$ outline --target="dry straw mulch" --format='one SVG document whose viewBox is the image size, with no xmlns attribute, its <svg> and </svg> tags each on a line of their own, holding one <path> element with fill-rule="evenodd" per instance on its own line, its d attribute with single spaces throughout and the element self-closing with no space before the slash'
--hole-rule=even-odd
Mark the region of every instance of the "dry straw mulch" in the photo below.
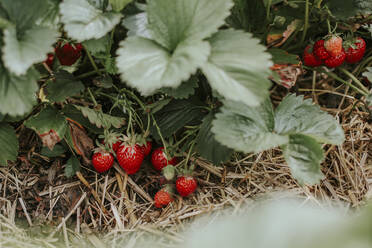
<svg viewBox="0 0 372 248">
<path fill-rule="evenodd" d="M 240 205 L 255 196 L 274 191 L 289 190 L 309 200 L 315 201 L 344 202 L 350 207 L 359 207 L 370 194 L 370 185 L 372 181 L 372 130 L 369 113 L 363 105 L 355 99 L 354 95 L 349 89 L 333 85 L 324 78 L 317 83 L 316 89 L 305 87 L 307 83 L 301 83 L 297 90 L 321 105 L 326 110 L 340 120 L 345 131 L 346 141 L 342 146 L 324 146 L 326 158 L 322 165 L 326 177 L 320 185 L 309 187 L 300 186 L 292 177 L 279 149 L 275 149 L 254 155 L 236 154 L 230 162 L 218 168 L 201 158 L 191 158 L 197 164 L 195 173 L 199 183 L 199 190 L 186 200 L 178 196 L 173 204 L 162 210 L 156 209 L 153 205 L 152 198 L 160 187 L 159 183 L 160 175 L 152 169 L 149 161 L 145 161 L 140 172 L 133 176 L 128 177 L 117 164 L 108 174 L 96 174 L 91 168 L 83 167 L 79 176 L 68 180 L 63 174 L 64 158 L 51 159 L 39 155 L 40 145 L 37 135 L 21 126 L 18 130 L 22 147 L 18 161 L 0 169 L 0 214 L 13 224 L 20 217 L 25 219 L 29 225 L 36 226 L 40 223 L 50 223 L 67 235 L 68 230 L 74 231 L 77 235 L 88 230 L 97 230 L 114 235 L 119 232 L 129 233 L 134 229 L 161 236 L 176 242 L 183 239 L 176 234 L 182 227 L 185 220 L 229 206 L 239 209 Z M 284 94 L 274 93 L 273 102 L 278 103 Z M 82 183 L 85 178 L 90 188 Z M 157 229 L 159 227 L 163 228 L 164 232 Z M 91 192 L 96 192 L 95 197 Z"/>
</svg>

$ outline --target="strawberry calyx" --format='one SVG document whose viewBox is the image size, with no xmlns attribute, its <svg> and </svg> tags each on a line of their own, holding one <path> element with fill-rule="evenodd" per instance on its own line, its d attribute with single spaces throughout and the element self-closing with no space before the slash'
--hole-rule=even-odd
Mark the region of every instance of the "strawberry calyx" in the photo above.
<svg viewBox="0 0 372 248">
<path fill-rule="evenodd" d="M 146 156 L 150 154 L 152 147 L 152 140 L 148 137 L 148 133 L 145 132 L 144 134 L 140 134 L 136 135 L 136 144 L 140 145 L 143 148 L 145 155 Z"/>
<path fill-rule="evenodd" d="M 110 153 L 112 152 L 110 148 L 107 146 L 101 143 L 97 140 L 96 143 L 97 147 L 96 147 L 92 150 L 94 154 L 95 153 L 108 153 L 106 152 Z"/>
<path fill-rule="evenodd" d="M 188 168 L 178 168 L 178 174 L 179 176 L 192 177 L 194 173 L 195 165 L 193 162 Z"/>
<path fill-rule="evenodd" d="M 115 153 L 123 141 L 121 136 L 122 135 L 117 133 L 108 131 L 107 133 L 105 130 L 104 135 L 99 135 L 99 137 L 101 140 L 101 144 L 103 144 L 106 148 Z"/>
</svg>

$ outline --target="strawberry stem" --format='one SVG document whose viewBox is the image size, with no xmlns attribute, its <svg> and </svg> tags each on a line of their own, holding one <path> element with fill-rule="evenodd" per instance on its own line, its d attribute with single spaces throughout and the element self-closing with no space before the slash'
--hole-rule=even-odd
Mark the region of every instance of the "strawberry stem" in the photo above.
<svg viewBox="0 0 372 248">
<path fill-rule="evenodd" d="M 309 20 L 309 0 L 306 0 L 305 11 L 305 20 L 303 34 L 302 32 L 301 45 L 305 40 L 308 28 Z"/>
<path fill-rule="evenodd" d="M 316 99 L 315 97 L 315 93 L 316 79 L 317 73 L 314 69 L 313 73 L 312 82 L 312 91 L 314 101 Z"/>
<path fill-rule="evenodd" d="M 126 132 L 128 136 L 129 133 L 131 129 L 133 132 L 132 124 L 132 111 L 131 110 L 127 111 L 129 112 L 129 117 L 127 129 Z"/>
<path fill-rule="evenodd" d="M 323 73 L 324 73 L 336 80 L 350 87 L 356 91 L 364 96 L 365 96 L 369 95 L 357 87 L 350 83 L 344 80 L 339 77 L 334 73 L 333 72 L 329 72 L 323 71 Z"/>
<path fill-rule="evenodd" d="M 366 68 L 364 67 L 369 67 L 370 65 L 371 60 L 372 62 L 372 57 L 369 57 L 369 54 L 367 54 L 366 57 L 368 57 L 367 59 L 362 62 L 359 66 L 359 68 L 356 74 L 358 75 Z"/>
<path fill-rule="evenodd" d="M 196 130 L 189 131 L 188 134 L 187 134 L 183 137 L 182 138 L 182 139 L 177 142 L 174 146 L 177 147 L 185 140 L 190 136 L 195 133 L 198 129 L 194 129 Z"/>
<path fill-rule="evenodd" d="M 195 144 L 195 140 L 191 145 L 188 153 L 184 164 L 184 168 L 187 169 L 187 165 L 191 155 L 193 149 Z"/>
<path fill-rule="evenodd" d="M 150 131 L 150 121 L 151 123 L 150 118 L 150 113 L 148 113 L 147 116 L 147 124 L 146 131 L 144 133 L 144 138 L 145 138 L 149 135 Z"/>
<path fill-rule="evenodd" d="M 97 74 L 102 75 L 102 73 L 98 68 L 95 62 L 88 49 L 87 50 L 85 46 L 84 45 L 84 50 L 85 50 L 90 61 L 93 67 Z"/>
<path fill-rule="evenodd" d="M 89 87 L 87 89 L 90 96 L 93 102 L 95 107 L 99 105 L 98 104 L 96 100 Z"/>
<path fill-rule="evenodd" d="M 269 21 L 270 16 L 270 12 L 271 8 L 272 0 L 268 0 L 267 5 L 266 14 L 266 18 L 269 23 L 270 19 Z"/>
<path fill-rule="evenodd" d="M 329 19 L 327 19 L 327 21 L 328 33 L 331 34 L 332 32 L 332 31 Z"/>
<path fill-rule="evenodd" d="M 124 88 L 123 88 L 119 91 L 121 92 L 125 92 L 125 93 L 130 95 L 141 107 L 144 111 L 146 109 L 145 104 L 132 92 L 131 91 Z"/>
<path fill-rule="evenodd" d="M 154 116 L 155 115 L 151 115 L 152 118 L 155 126 L 160 137 L 164 148 L 164 151 L 168 158 L 167 148 L 166 143 L 161 133 L 161 131 L 158 125 Z"/>
<path fill-rule="evenodd" d="M 345 69 L 340 67 L 339 70 L 341 71 L 348 76 L 349 76 L 349 78 L 353 80 L 362 90 L 368 94 L 369 90 L 357 79 L 354 75 Z"/>
<path fill-rule="evenodd" d="M 105 69 L 98 69 L 98 70 L 97 72 L 96 70 L 85 73 L 82 74 L 77 76 L 76 78 L 78 79 L 82 79 L 96 74 L 98 73 L 98 71 L 103 72 L 107 70 Z"/>
<path fill-rule="evenodd" d="M 317 6 L 315 7 L 320 8 L 321 6 L 322 0 L 320 0 L 317 2 Z"/>
</svg>

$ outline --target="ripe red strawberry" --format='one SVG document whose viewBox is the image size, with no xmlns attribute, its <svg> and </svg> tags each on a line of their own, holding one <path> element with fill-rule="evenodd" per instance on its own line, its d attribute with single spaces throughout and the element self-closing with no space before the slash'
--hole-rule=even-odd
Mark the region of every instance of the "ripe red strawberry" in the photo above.
<svg viewBox="0 0 372 248">
<path fill-rule="evenodd" d="M 325 60 L 324 59 L 324 64 L 329 68 L 334 68 L 339 66 L 343 64 L 346 58 L 346 54 L 343 48 L 341 52 L 336 56 L 332 56 Z"/>
<path fill-rule="evenodd" d="M 348 45 L 346 48 L 346 62 L 351 63 L 356 63 L 360 61 L 363 57 L 365 53 L 366 48 L 366 44 L 364 40 L 360 37 L 359 37 L 355 39 L 354 38 L 352 45 Z"/>
<path fill-rule="evenodd" d="M 71 44 L 67 43 L 66 44 L 62 46 L 60 42 L 56 47 L 55 52 L 55 53 L 61 65 L 70 66 L 74 64 L 80 57 L 82 53 L 82 51 L 81 53 L 83 47 L 80 43 L 76 44 L 73 47 Z"/>
<path fill-rule="evenodd" d="M 118 162 L 121 167 L 126 171 L 128 175 L 134 174 L 139 170 L 142 163 L 144 159 L 144 156 L 143 149 L 138 145 L 137 144 L 133 146 L 129 145 L 126 145 L 122 144 L 119 148 L 116 153 Z"/>
<path fill-rule="evenodd" d="M 343 42 L 342 38 L 336 35 L 332 35 L 327 39 L 325 40 L 324 45 L 324 46 L 326 50 L 330 55 L 331 56 L 335 57 L 340 53 L 342 52 L 342 48 Z"/>
<path fill-rule="evenodd" d="M 156 208 L 161 208 L 166 206 L 173 201 L 173 199 L 170 193 L 165 190 L 166 189 L 162 189 L 156 193 L 154 199 L 155 204 L 154 204 Z"/>
<path fill-rule="evenodd" d="M 108 170 L 112 167 L 114 160 L 114 156 L 110 153 L 105 151 L 101 151 L 99 152 L 95 152 L 92 157 L 92 163 L 94 167 L 97 172 L 102 173 Z"/>
<path fill-rule="evenodd" d="M 153 166 L 156 170 L 161 171 L 167 164 L 176 165 L 177 163 L 177 159 L 174 157 L 169 160 L 167 160 L 166 156 L 163 150 L 165 148 L 161 147 L 154 150 L 151 157 L 151 162 Z"/>
<path fill-rule="evenodd" d="M 48 53 L 47 56 L 47 60 L 46 58 L 45 63 L 49 66 L 47 67 L 52 68 L 54 59 L 54 54 L 52 53 Z"/>
<path fill-rule="evenodd" d="M 178 192 L 181 196 L 185 197 L 191 194 L 196 190 L 197 186 L 197 181 L 191 176 L 182 176 L 178 178 L 176 182 L 176 188 Z"/>
<path fill-rule="evenodd" d="M 320 40 L 319 40 L 314 44 L 313 51 L 314 54 L 318 59 L 323 60 L 328 59 L 326 58 L 330 57 L 330 54 L 329 54 L 324 46 L 325 41 L 322 39 Z"/>
<path fill-rule="evenodd" d="M 318 59 L 313 53 L 313 49 L 312 45 L 309 45 L 305 48 L 303 56 L 304 63 L 306 66 L 315 67 L 322 65 L 322 60 Z"/>
<path fill-rule="evenodd" d="M 152 147 L 152 145 L 151 141 L 146 141 L 146 144 L 142 145 L 142 147 L 144 151 L 145 156 L 149 155 L 151 151 Z"/>
<path fill-rule="evenodd" d="M 121 145 L 122 144 L 122 140 L 121 142 L 120 140 L 112 144 L 112 148 L 114 152 L 118 152 L 117 151 Z"/>
</svg>

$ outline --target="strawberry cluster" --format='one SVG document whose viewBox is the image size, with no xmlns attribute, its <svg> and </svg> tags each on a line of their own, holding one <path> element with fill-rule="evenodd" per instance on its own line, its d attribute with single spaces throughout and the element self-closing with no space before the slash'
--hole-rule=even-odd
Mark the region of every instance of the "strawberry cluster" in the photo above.
<svg viewBox="0 0 372 248">
<path fill-rule="evenodd" d="M 142 142 L 142 144 L 124 141 L 115 136 L 113 137 L 105 137 L 106 145 L 104 140 L 95 151 L 92 157 L 92 164 L 96 171 L 100 173 L 108 171 L 113 165 L 116 156 L 119 165 L 125 170 L 128 175 L 134 174 L 139 171 L 144 159 L 147 155 L 151 154 L 151 163 L 156 171 L 162 171 L 164 176 L 164 181 L 160 184 L 165 184 L 165 186 L 157 192 L 154 198 L 155 207 L 160 208 L 164 207 L 173 201 L 173 186 L 172 182 L 175 175 L 175 165 L 178 163 L 177 158 L 172 156 L 168 157 L 164 151 L 164 147 L 156 148 L 152 153 L 152 144 L 150 141 Z M 197 182 L 195 178 L 191 176 L 191 171 L 187 171 L 183 173 L 176 179 L 175 184 L 177 192 L 183 197 L 187 197 L 195 191 L 197 187 Z"/>
<path fill-rule="evenodd" d="M 151 162 L 154 168 L 159 171 L 162 171 L 164 176 L 165 186 L 157 192 L 154 198 L 155 207 L 161 208 L 166 206 L 174 200 L 173 198 L 174 186 L 172 182 L 174 178 L 175 174 L 175 167 L 173 166 L 177 164 L 177 160 L 174 156 L 168 159 L 164 151 L 163 146 L 153 151 L 151 158 Z M 179 195 L 183 197 L 187 197 L 195 191 L 197 187 L 197 182 L 195 178 L 191 176 L 192 172 L 192 168 L 191 170 L 184 170 L 178 177 L 175 182 L 176 189 Z"/>
<path fill-rule="evenodd" d="M 137 144 L 132 145 L 128 143 L 121 140 L 117 140 L 114 142 L 108 142 L 108 147 L 99 147 L 94 153 L 92 157 L 92 164 L 97 172 L 102 173 L 108 171 L 113 165 L 114 161 L 114 157 L 113 153 L 115 154 L 118 162 L 121 167 L 125 170 L 128 175 L 135 174 L 139 170 L 142 163 L 145 157 L 151 152 L 152 144 L 149 140 L 145 144 L 141 145 Z"/>
<path fill-rule="evenodd" d="M 182 175 L 177 178 L 175 185 L 176 185 L 176 189 L 179 195 L 183 197 L 186 197 L 192 194 L 197 188 L 197 182 L 195 178 L 190 175 Z M 161 208 L 166 206 L 174 200 L 172 194 L 173 196 L 173 188 L 171 184 L 167 184 L 167 185 L 158 191 L 155 195 L 154 200 L 155 204 L 154 204 L 156 208 Z"/>
<path fill-rule="evenodd" d="M 327 38 L 318 40 L 314 45 L 309 45 L 305 48 L 303 56 L 304 64 L 310 67 L 315 67 L 323 65 L 327 66 L 329 68 L 333 68 L 341 66 L 345 61 L 351 64 L 359 62 L 363 57 L 365 53 L 366 47 L 366 43 L 361 37 L 353 38 L 344 42 L 340 36 L 332 35 Z"/>
</svg>

